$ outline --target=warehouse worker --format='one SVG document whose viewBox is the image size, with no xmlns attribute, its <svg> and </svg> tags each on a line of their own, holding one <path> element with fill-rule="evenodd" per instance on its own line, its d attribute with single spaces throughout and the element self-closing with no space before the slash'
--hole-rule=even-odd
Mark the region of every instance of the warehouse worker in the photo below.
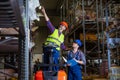
<svg viewBox="0 0 120 80">
<path fill-rule="evenodd" d="M 53 59 L 53 63 L 56 64 L 60 63 L 59 62 L 59 58 L 60 48 L 65 49 L 66 47 L 64 45 L 64 38 L 63 31 L 67 30 L 68 28 L 68 24 L 64 21 L 60 22 L 60 25 L 58 29 L 55 28 L 50 21 L 48 16 L 47 15 L 45 10 L 43 6 L 41 9 L 41 11 L 44 16 L 47 23 L 47 26 L 50 31 L 50 34 L 47 38 L 46 42 L 43 44 L 46 46 L 52 44 L 52 45 L 56 45 L 58 47 L 53 48 L 52 55 Z M 47 47 L 43 47 L 44 59 L 44 63 L 49 63 L 49 57 L 48 52 L 49 54 L 49 48 Z M 53 70 L 57 71 L 60 69 L 58 68 L 60 67 L 56 66 L 52 68 L 54 69 Z"/>
<path fill-rule="evenodd" d="M 82 76 L 81 65 L 85 65 L 86 63 L 86 61 L 85 56 L 81 50 L 79 50 L 79 46 L 80 48 L 82 46 L 82 42 L 78 39 L 74 41 L 72 45 L 72 47 L 73 49 L 69 51 L 68 50 L 68 54 L 67 59 L 69 60 L 74 59 L 76 61 L 76 65 L 72 66 L 71 64 L 68 64 L 68 80 L 82 80 Z"/>
</svg>

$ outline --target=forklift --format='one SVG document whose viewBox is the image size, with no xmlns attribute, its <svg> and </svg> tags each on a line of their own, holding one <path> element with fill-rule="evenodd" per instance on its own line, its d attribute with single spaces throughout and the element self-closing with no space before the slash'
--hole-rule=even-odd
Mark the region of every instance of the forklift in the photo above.
<svg viewBox="0 0 120 80">
<path fill-rule="evenodd" d="M 57 47 L 54 45 L 49 45 L 45 46 L 42 47 L 46 47 L 49 48 L 49 54 L 48 52 L 49 56 L 49 64 L 45 64 L 45 63 L 38 65 L 41 66 L 44 68 L 44 67 L 48 67 L 49 69 L 47 71 L 43 69 L 44 70 L 40 70 L 36 72 L 35 76 L 35 80 L 67 80 L 67 75 L 65 71 L 64 70 L 60 70 L 56 71 L 52 70 L 52 67 L 55 66 L 60 66 L 58 67 L 62 66 L 62 67 L 65 65 L 61 64 L 55 64 L 54 65 L 52 56 L 53 48 Z"/>
</svg>

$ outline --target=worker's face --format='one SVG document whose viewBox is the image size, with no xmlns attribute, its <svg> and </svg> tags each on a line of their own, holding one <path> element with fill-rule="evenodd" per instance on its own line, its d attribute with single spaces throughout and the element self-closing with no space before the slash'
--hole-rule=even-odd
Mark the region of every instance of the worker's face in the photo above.
<svg viewBox="0 0 120 80">
<path fill-rule="evenodd" d="M 78 44 L 74 42 L 72 46 L 74 48 L 79 48 L 79 45 Z"/>
<path fill-rule="evenodd" d="M 62 31 L 66 30 L 66 27 L 64 25 L 60 25 L 59 30 L 59 31 L 63 32 Z"/>
</svg>

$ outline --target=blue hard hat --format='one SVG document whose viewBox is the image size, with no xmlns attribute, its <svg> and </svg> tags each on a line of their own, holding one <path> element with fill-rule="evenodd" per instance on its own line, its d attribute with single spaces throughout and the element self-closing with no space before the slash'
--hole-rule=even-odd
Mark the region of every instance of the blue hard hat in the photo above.
<svg viewBox="0 0 120 80">
<path fill-rule="evenodd" d="M 82 44 L 81 40 L 77 39 L 73 41 L 79 45 L 80 48 L 82 45 Z"/>
</svg>

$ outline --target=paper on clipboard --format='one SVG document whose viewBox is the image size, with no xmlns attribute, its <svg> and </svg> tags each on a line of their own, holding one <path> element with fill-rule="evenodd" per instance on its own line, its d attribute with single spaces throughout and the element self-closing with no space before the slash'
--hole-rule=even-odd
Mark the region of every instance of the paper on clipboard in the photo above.
<svg viewBox="0 0 120 80">
<path fill-rule="evenodd" d="M 63 60 L 67 63 L 67 59 L 66 58 L 62 56 Z"/>
</svg>

